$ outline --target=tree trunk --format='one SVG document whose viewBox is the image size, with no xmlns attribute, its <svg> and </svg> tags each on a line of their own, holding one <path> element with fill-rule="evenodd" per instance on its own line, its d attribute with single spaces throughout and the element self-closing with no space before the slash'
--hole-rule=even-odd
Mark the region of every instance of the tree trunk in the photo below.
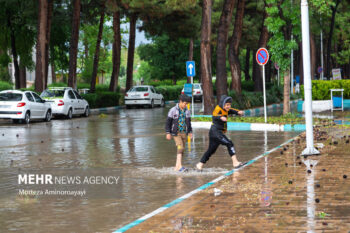
<svg viewBox="0 0 350 233">
<path fill-rule="evenodd" d="M 289 70 L 286 70 L 284 73 L 284 92 L 283 109 L 283 115 L 285 115 L 290 112 L 290 74 Z"/>
<path fill-rule="evenodd" d="M 20 71 L 18 59 L 16 44 L 15 37 L 14 29 L 12 27 L 11 16 L 9 12 L 5 12 L 7 13 L 7 25 L 10 30 L 11 46 L 12 53 L 14 66 L 15 70 L 15 88 L 18 89 L 19 89 L 21 85 L 20 82 Z"/>
<path fill-rule="evenodd" d="M 239 58 L 239 52 L 238 50 L 240 41 L 242 34 L 243 21 L 245 4 L 245 0 L 238 0 L 236 15 L 234 29 L 232 36 L 230 40 L 229 49 L 229 59 L 232 79 L 231 88 L 231 90 L 235 90 L 237 94 L 241 94 L 241 70 Z"/>
<path fill-rule="evenodd" d="M 204 108 L 204 114 L 211 114 L 214 107 L 213 92 L 211 68 L 211 50 L 210 46 L 211 30 L 211 18 L 212 0 L 203 0 L 202 9 L 201 35 L 200 56 L 201 54 L 201 68 L 200 66 L 201 74 L 201 78 L 203 86 Z"/>
<path fill-rule="evenodd" d="M 193 38 L 190 38 L 189 45 L 189 54 L 188 61 L 192 61 L 193 59 L 193 49 L 194 43 Z M 187 77 L 187 83 L 191 83 L 191 78 L 189 77 Z"/>
<path fill-rule="evenodd" d="M 248 81 L 250 80 L 250 76 L 249 72 L 250 66 L 250 55 L 251 51 L 250 48 L 247 48 L 246 51 L 245 67 L 245 71 L 244 69 L 245 75 L 245 80 Z"/>
<path fill-rule="evenodd" d="M 44 87 L 46 90 L 48 83 L 48 76 L 49 58 L 49 46 L 51 34 L 51 28 L 53 9 L 53 1 L 55 0 L 48 0 L 48 4 L 47 21 L 46 37 L 45 52 L 45 62 L 46 60 L 45 69 L 45 77 Z"/>
<path fill-rule="evenodd" d="M 45 73 L 46 69 L 45 68 L 46 61 L 45 50 L 47 42 L 46 29 L 47 31 L 47 22 L 48 4 L 47 0 L 38 0 L 39 5 L 38 3 L 39 8 L 38 13 L 38 23 L 37 34 L 36 55 L 36 60 L 35 81 L 35 91 L 37 92 L 41 92 L 44 90 L 45 86 L 45 79 L 46 75 Z"/>
<path fill-rule="evenodd" d="M 134 57 L 135 47 L 136 27 L 137 16 L 134 12 L 130 17 L 130 27 L 128 52 L 127 65 L 127 70 L 126 85 L 125 92 L 126 92 L 132 87 L 133 83 L 133 69 Z"/>
<path fill-rule="evenodd" d="M 172 77 L 172 84 L 175 85 L 176 85 L 177 81 L 176 76 L 174 74 Z"/>
<path fill-rule="evenodd" d="M 78 45 L 79 39 L 80 16 L 81 4 L 81 0 L 73 0 L 73 13 L 72 26 L 72 30 L 70 42 L 69 59 L 69 67 L 68 82 L 68 86 L 71 87 L 76 88 L 77 82 L 76 72 L 77 62 Z"/>
<path fill-rule="evenodd" d="M 234 6 L 236 1 L 234 0 L 225 0 L 220 18 L 218 29 L 217 42 L 217 47 L 216 51 L 217 55 L 216 60 L 216 83 L 217 99 L 219 102 L 221 95 L 227 95 L 227 82 L 226 59 L 226 51 L 228 36 L 228 31 L 232 16 Z"/>
<path fill-rule="evenodd" d="M 52 82 L 52 83 L 56 83 L 57 81 L 55 71 L 55 66 L 53 57 L 52 56 L 51 68 Z"/>
<path fill-rule="evenodd" d="M 121 40 L 120 19 L 120 13 L 118 8 L 113 14 L 113 25 L 114 37 L 112 57 L 113 57 L 113 68 L 109 89 L 110 91 L 115 92 L 118 86 L 118 82 L 119 74 L 121 59 Z"/>
<path fill-rule="evenodd" d="M 332 11 L 332 16 L 331 20 L 330 31 L 328 36 L 327 47 L 326 70 L 327 68 L 326 72 L 327 78 L 330 79 L 331 75 L 331 52 L 332 38 L 334 29 L 335 19 L 337 8 L 340 2 L 340 0 L 337 0 L 336 3 L 335 7 L 331 7 Z"/>
<path fill-rule="evenodd" d="M 26 88 L 26 67 L 22 65 L 21 64 L 19 69 L 20 77 L 20 84 L 19 88 Z"/>
<path fill-rule="evenodd" d="M 93 93 L 95 92 L 96 84 L 96 79 L 98 71 L 98 67 L 100 52 L 100 48 L 102 37 L 104 20 L 105 12 L 105 3 L 102 3 L 100 16 L 99 29 L 97 38 L 96 47 L 94 58 L 92 75 L 91 79 L 90 92 Z"/>
<path fill-rule="evenodd" d="M 261 66 L 257 64 L 255 57 L 254 56 L 253 63 L 253 70 L 254 90 L 260 92 L 261 92 L 263 88 L 262 75 L 262 68 Z M 266 48 L 268 39 L 268 32 L 267 28 L 264 24 L 265 18 L 266 20 L 267 14 L 265 10 L 264 13 L 263 19 L 261 32 L 258 44 L 260 49 L 261 48 L 263 47 Z M 254 55 L 255 55 L 257 51 L 256 49 Z"/>
</svg>

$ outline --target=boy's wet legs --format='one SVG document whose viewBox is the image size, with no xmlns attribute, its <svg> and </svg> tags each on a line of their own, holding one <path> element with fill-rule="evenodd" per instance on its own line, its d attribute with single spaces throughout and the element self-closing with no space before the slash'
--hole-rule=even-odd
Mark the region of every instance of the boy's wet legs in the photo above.
<svg viewBox="0 0 350 233">
<path fill-rule="evenodd" d="M 185 149 L 186 134 L 178 134 L 180 135 L 176 136 L 173 137 L 176 145 L 177 147 L 177 153 L 176 164 L 174 168 L 175 171 L 177 171 L 181 169 L 182 167 L 182 156 Z"/>
</svg>

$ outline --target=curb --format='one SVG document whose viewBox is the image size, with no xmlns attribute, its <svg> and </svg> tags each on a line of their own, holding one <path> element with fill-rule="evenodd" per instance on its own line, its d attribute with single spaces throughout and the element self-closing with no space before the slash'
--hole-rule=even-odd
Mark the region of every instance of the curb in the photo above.
<svg viewBox="0 0 350 233">
<path fill-rule="evenodd" d="M 287 124 L 283 125 L 275 124 L 255 123 L 250 123 L 232 122 L 228 122 L 227 125 L 227 130 L 234 131 L 305 131 L 306 129 L 306 125 L 304 124 L 293 124 L 295 125 Z M 211 122 L 191 122 L 192 128 L 199 128 L 210 129 L 210 128 L 212 124 Z"/>
<path fill-rule="evenodd" d="M 100 108 L 94 109 L 90 109 L 90 114 L 97 115 L 95 114 L 107 113 L 111 113 L 116 112 L 121 109 L 123 109 L 126 107 L 124 106 L 116 106 L 112 107 Z"/>
<path fill-rule="evenodd" d="M 295 140 L 299 135 L 289 140 L 288 140 L 280 145 L 260 155 L 249 161 L 243 166 L 237 169 L 234 169 L 219 177 L 209 182 L 190 192 L 171 202 L 142 217 L 122 227 L 115 231 L 112 232 L 115 233 L 122 233 L 130 229 L 151 218 L 152 217 L 185 200 L 197 193 L 201 191 L 206 189 L 216 183 L 231 175 L 235 172 L 240 170 L 249 165 L 277 150 L 281 148 L 285 145 Z"/>
</svg>

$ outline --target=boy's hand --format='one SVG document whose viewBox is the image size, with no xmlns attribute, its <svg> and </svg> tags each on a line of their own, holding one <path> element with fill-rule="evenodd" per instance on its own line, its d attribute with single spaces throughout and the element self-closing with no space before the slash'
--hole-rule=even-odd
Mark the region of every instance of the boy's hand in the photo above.
<svg viewBox="0 0 350 233">
<path fill-rule="evenodd" d="M 239 111 L 238 113 L 241 117 L 242 115 L 243 117 L 244 113 L 243 111 Z"/>
<path fill-rule="evenodd" d="M 192 139 L 193 138 L 193 134 L 191 133 L 189 133 L 188 136 Z"/>
<path fill-rule="evenodd" d="M 171 138 L 171 134 L 166 134 L 166 138 L 167 140 L 171 140 L 172 136 Z"/>
<path fill-rule="evenodd" d="M 227 118 L 222 116 L 223 117 L 220 117 L 221 120 L 225 122 L 227 122 Z"/>
</svg>

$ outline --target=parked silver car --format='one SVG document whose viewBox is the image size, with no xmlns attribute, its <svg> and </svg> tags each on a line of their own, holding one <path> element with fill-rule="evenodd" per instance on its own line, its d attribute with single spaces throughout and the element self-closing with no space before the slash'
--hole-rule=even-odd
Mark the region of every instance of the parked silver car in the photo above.
<svg viewBox="0 0 350 233">
<path fill-rule="evenodd" d="M 11 119 L 15 123 L 20 123 L 18 122 L 29 124 L 31 120 L 38 119 L 42 119 L 48 122 L 50 121 L 52 116 L 52 112 L 51 105 L 41 98 L 36 93 L 29 91 L 10 90 L 0 91 L 0 118 L 5 119 Z"/>
<path fill-rule="evenodd" d="M 89 106 L 88 102 L 79 95 L 79 93 L 72 88 L 68 87 L 55 87 L 53 88 L 49 88 L 42 92 L 41 97 L 51 104 L 52 111 L 53 115 L 62 115 L 69 119 L 71 119 L 75 115 L 82 115 L 88 117 L 90 112 L 89 110 Z"/>
<path fill-rule="evenodd" d="M 132 106 L 142 106 L 146 105 L 152 108 L 156 105 L 163 107 L 165 106 L 165 103 L 163 95 L 157 92 L 153 86 L 143 85 L 139 86 L 135 86 L 130 89 L 125 95 L 125 104 L 128 109 Z"/>
</svg>

